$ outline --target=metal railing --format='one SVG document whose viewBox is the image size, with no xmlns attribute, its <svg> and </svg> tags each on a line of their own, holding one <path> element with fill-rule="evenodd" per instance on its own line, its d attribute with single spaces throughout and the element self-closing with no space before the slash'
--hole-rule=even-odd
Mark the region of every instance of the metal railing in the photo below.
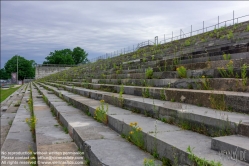
<svg viewBox="0 0 249 166">
<path fill-rule="evenodd" d="M 74 67 L 78 65 L 63 64 L 36 64 L 36 67 L 45 67 L 43 66 L 52 67 Z"/>
<path fill-rule="evenodd" d="M 200 29 L 192 31 L 192 24 L 191 27 L 191 31 L 187 33 L 184 33 L 182 29 L 180 29 L 180 35 L 174 36 L 173 32 L 172 31 L 172 36 L 168 38 L 167 39 L 165 33 L 164 35 L 164 39 L 158 42 L 158 36 L 156 36 L 154 42 L 150 40 L 145 41 L 137 44 L 137 46 L 134 45 L 130 47 L 115 51 L 110 53 L 105 53 L 107 54 L 89 60 L 89 62 L 95 62 L 102 59 L 106 59 L 111 58 L 122 55 L 123 54 L 131 53 L 136 51 L 140 48 L 152 45 L 163 44 L 177 40 L 186 38 L 197 35 L 205 33 L 222 27 L 226 27 L 232 25 L 243 22 L 242 18 L 248 17 L 247 21 L 248 19 L 249 21 L 249 15 L 245 15 L 235 18 L 234 17 L 234 10 L 233 13 L 233 18 L 231 19 L 220 22 L 220 19 L 218 15 L 218 23 L 210 26 L 206 26 L 205 28 L 205 23 L 203 20 L 203 27 Z"/>
</svg>

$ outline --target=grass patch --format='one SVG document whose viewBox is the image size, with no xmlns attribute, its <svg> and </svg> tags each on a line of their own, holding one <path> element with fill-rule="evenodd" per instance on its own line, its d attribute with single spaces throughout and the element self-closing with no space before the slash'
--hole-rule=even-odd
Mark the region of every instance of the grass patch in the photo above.
<svg viewBox="0 0 249 166">
<path fill-rule="evenodd" d="M 8 97 L 18 89 L 21 87 L 14 87 L 16 88 L 2 89 L 3 88 L 0 89 L 1 93 L 0 103 L 1 102 L 3 101 Z"/>
</svg>

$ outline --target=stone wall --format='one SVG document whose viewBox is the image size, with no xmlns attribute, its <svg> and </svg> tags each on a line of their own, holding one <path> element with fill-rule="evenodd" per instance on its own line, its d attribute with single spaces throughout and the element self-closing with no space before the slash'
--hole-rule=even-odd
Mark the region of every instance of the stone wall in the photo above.
<svg viewBox="0 0 249 166">
<path fill-rule="evenodd" d="M 55 65 L 38 65 L 36 66 L 35 75 L 35 79 L 43 78 L 43 77 L 56 73 L 61 71 L 66 70 L 72 67 L 73 66 L 69 66 Z"/>
</svg>

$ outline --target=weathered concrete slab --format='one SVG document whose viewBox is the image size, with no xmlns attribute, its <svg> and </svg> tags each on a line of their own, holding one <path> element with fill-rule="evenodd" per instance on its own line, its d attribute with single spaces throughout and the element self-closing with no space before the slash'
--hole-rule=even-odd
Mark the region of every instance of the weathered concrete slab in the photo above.
<svg viewBox="0 0 249 166">
<path fill-rule="evenodd" d="M 240 160 L 249 163 L 249 141 L 248 137 L 241 136 L 237 135 L 232 135 L 230 136 L 226 136 L 222 137 L 212 138 L 212 142 L 211 147 L 213 150 L 219 151 L 221 155 L 223 155 L 224 158 L 231 157 L 235 160 Z"/>
<path fill-rule="evenodd" d="M 244 135 L 249 132 L 241 132 L 242 130 L 240 128 L 246 127 L 241 124 L 241 122 L 248 123 L 249 121 L 249 115 L 240 114 L 231 112 L 222 111 L 217 111 L 217 110 L 178 102 L 164 101 L 153 99 L 145 98 L 138 96 L 123 94 L 123 106 L 128 109 L 135 111 L 139 111 L 144 114 L 158 118 L 165 118 L 167 119 L 172 118 L 177 123 L 181 123 L 182 120 L 188 121 L 197 125 L 205 125 L 206 133 L 213 134 L 216 132 L 220 133 L 219 130 L 224 130 L 224 128 L 229 128 L 231 133 L 239 133 Z M 75 87 L 74 91 L 84 96 L 89 97 L 89 96 L 93 99 L 99 100 L 103 99 L 110 104 L 117 105 L 119 100 L 119 94 L 94 90 L 90 90 L 83 88 Z M 211 91 L 207 91 L 201 90 L 202 91 L 192 90 L 187 90 L 177 89 L 178 91 L 191 92 L 196 92 L 205 94 L 209 95 Z M 135 95 L 142 95 L 142 91 L 140 87 L 136 87 L 124 86 L 129 89 L 136 88 L 134 92 Z M 227 94 L 232 95 L 239 94 L 248 96 L 248 94 L 243 93 L 227 92 Z M 74 97 L 78 95 L 72 94 L 73 95 L 72 99 L 78 99 L 82 100 L 81 97 Z M 78 104 L 68 98 L 67 100 L 76 105 L 74 106 L 80 105 Z M 211 93 L 223 94 L 224 93 L 219 91 L 215 91 Z M 67 86 L 65 88 L 69 91 L 73 89 Z M 159 88 L 154 88 L 154 90 L 158 90 L 157 93 L 160 93 Z M 95 105 L 99 105 L 99 102 L 94 101 Z M 155 93 L 152 88 L 150 92 Z M 129 91 L 125 91 L 125 93 L 129 93 Z M 182 97 L 187 98 L 186 95 Z M 164 88 L 166 95 L 167 92 Z M 93 106 L 93 103 L 90 104 Z M 82 102 L 84 106 L 84 102 Z M 188 96 L 191 97 L 191 95 Z"/>
<path fill-rule="evenodd" d="M 158 126 L 162 125 L 162 131 L 160 131 L 161 127 L 155 127 L 155 119 L 144 117 L 137 115 L 130 114 L 126 115 L 108 115 L 108 125 L 115 130 L 123 134 L 127 134 L 130 130 L 128 129 L 130 128 L 129 123 L 134 119 L 135 122 L 138 122 L 139 126 L 143 129 L 143 137 L 148 151 L 152 151 L 151 150 L 155 141 L 160 145 L 158 148 L 159 156 L 165 156 L 165 152 L 167 152 L 167 157 L 171 160 L 177 157 L 179 162 L 192 165 L 188 158 L 188 154 L 186 150 L 189 145 L 197 149 L 194 153 L 201 158 L 205 157 L 205 159 L 219 161 L 225 165 L 234 165 L 234 161 L 221 161 L 219 155 L 214 151 L 210 150 L 211 138 L 200 134 L 189 131 L 181 131 L 181 129 L 175 126 L 170 125 L 160 122 Z M 152 133 L 154 131 L 158 132 L 155 138 Z M 239 162 L 238 165 L 245 165 L 247 164 Z M 169 155 L 167 151 L 170 151 L 171 155 Z M 89 105 L 87 106 L 90 108 L 93 106 Z M 54 89 L 53 87 L 49 86 L 49 88 Z M 173 155 L 175 153 L 178 155 Z M 175 151 L 171 149 L 175 149 Z M 164 147 L 161 149 L 159 148 Z M 95 136 L 98 137 L 98 135 Z M 181 144 L 178 143 L 181 142 Z"/>
<path fill-rule="evenodd" d="M 84 163 L 83 156 L 79 153 L 75 143 L 72 142 L 72 138 L 67 134 L 68 130 L 68 126 L 64 126 L 63 131 L 56 118 L 53 117 L 50 109 L 43 100 L 42 98 L 37 98 L 33 97 L 33 104 L 34 114 L 37 119 L 35 132 L 36 136 L 36 144 L 37 152 L 41 153 L 37 155 L 38 157 L 38 165 L 68 165 L 66 166 L 78 164 L 85 165 Z M 34 88 L 32 88 L 32 95 L 35 96 L 37 95 L 37 90 Z M 63 155 L 67 152 L 71 153 L 75 152 L 76 154 Z M 57 100 L 61 102 L 61 99 L 57 99 Z M 54 159 L 51 161 L 51 157 Z"/>
<path fill-rule="evenodd" d="M 44 153 L 41 157 L 40 155 L 39 164 L 39 166 L 48 166 L 46 165 L 52 166 L 56 165 L 68 166 L 79 165 L 86 166 L 86 165 L 83 158 L 85 158 L 80 154 L 84 154 L 81 152 L 77 151 L 77 145 L 76 147 L 75 143 L 62 143 L 64 144 L 60 144 L 46 145 L 40 146 L 40 150 Z"/>
<path fill-rule="evenodd" d="M 21 104 L 16 114 L 10 113 L 5 113 L 2 118 L 11 116 L 13 119 L 14 115 L 16 115 L 14 119 L 11 123 L 11 127 L 1 149 L 1 165 L 5 165 L 5 166 L 14 164 L 22 166 L 26 166 L 31 165 L 27 162 L 30 156 L 28 152 L 30 150 L 34 151 L 36 149 L 35 148 L 32 136 L 30 131 L 30 127 L 28 125 L 25 120 L 30 117 L 30 112 L 24 108 L 29 106 L 26 104 Z M 2 123 L 6 123 L 6 120 L 2 121 L 1 122 L 1 130 L 2 130 L 2 124 Z M 6 159 L 9 157 L 13 157 L 13 159 Z M 3 135 L 2 136 L 2 131 L 1 132 L 1 140 Z M 19 152 L 22 154 L 17 154 L 15 153 Z M 22 157 L 22 159 L 18 159 L 18 157 Z M 24 97 L 22 100 L 26 100 Z M 9 153 L 14 153 L 12 154 L 7 154 Z"/>
<path fill-rule="evenodd" d="M 63 124 L 67 126 L 70 134 L 80 149 L 84 151 L 86 156 L 90 161 L 90 165 L 118 165 L 116 166 L 127 165 L 135 166 L 139 165 L 143 165 L 143 158 L 152 158 L 149 154 L 142 151 L 122 138 L 116 133 L 106 126 L 94 120 L 90 117 L 85 114 L 80 110 L 72 107 L 73 106 L 57 106 L 59 105 L 53 107 L 57 112 L 58 117 Z M 89 103 L 90 99 L 86 98 L 86 100 L 80 100 L 80 102 L 84 102 Z M 106 153 L 109 152 L 115 152 L 115 156 L 113 153 Z M 51 102 L 52 105 L 57 102 Z M 75 97 L 75 94 L 70 96 Z"/>
</svg>

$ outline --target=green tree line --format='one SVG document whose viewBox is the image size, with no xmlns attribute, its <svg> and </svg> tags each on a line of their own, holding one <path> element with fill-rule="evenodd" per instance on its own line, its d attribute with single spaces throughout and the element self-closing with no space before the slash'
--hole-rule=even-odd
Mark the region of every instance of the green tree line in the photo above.
<svg viewBox="0 0 249 166">
<path fill-rule="evenodd" d="M 34 78 L 35 76 L 35 70 L 36 64 L 34 60 L 26 60 L 25 58 L 18 55 L 15 55 L 9 60 L 7 62 L 4 67 L 5 68 L 0 69 L 0 78 L 3 79 L 7 79 L 11 78 L 11 73 L 16 72 L 17 72 L 17 56 L 18 58 L 18 78 L 19 80 L 23 80 L 25 78 Z M 43 62 L 43 64 L 77 64 L 81 63 L 84 64 L 89 62 L 88 58 L 87 60 L 88 53 L 85 52 L 85 50 L 79 47 L 76 47 L 72 50 L 68 49 L 56 50 L 54 52 L 50 52 L 49 56 L 45 57 L 46 61 Z"/>
<path fill-rule="evenodd" d="M 43 62 L 43 64 L 71 64 L 69 65 L 77 64 L 75 65 L 82 63 L 84 64 L 89 62 L 88 58 L 87 60 L 88 53 L 85 52 L 85 50 L 79 47 L 75 47 L 73 50 L 69 49 L 55 50 L 54 52 L 50 52 L 49 56 L 45 57 L 46 61 Z"/>
<path fill-rule="evenodd" d="M 34 78 L 35 76 L 35 68 L 36 64 L 34 60 L 26 60 L 25 58 L 18 55 L 15 55 L 9 60 L 7 62 L 4 67 L 5 68 L 0 69 L 0 75 L 1 79 L 7 79 L 11 78 L 11 73 L 16 72 L 17 72 L 17 56 L 18 58 L 18 79 L 23 80 L 25 78 Z"/>
</svg>

